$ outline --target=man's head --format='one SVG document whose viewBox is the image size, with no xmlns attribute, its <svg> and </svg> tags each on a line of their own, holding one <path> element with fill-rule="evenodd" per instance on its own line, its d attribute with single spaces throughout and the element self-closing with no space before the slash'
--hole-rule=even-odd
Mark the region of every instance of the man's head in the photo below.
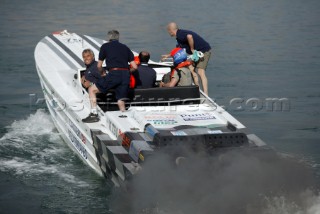
<svg viewBox="0 0 320 214">
<path fill-rule="evenodd" d="M 144 51 L 143 51 L 139 53 L 139 57 L 140 63 L 148 63 L 148 62 L 150 58 L 150 54 L 148 52 Z"/>
<path fill-rule="evenodd" d="M 90 65 L 95 59 L 94 52 L 90 49 L 87 49 L 83 50 L 82 54 L 83 60 L 85 64 L 86 65 Z"/>
<path fill-rule="evenodd" d="M 115 30 L 110 30 L 112 31 L 109 31 L 107 35 L 108 37 L 108 39 L 109 41 L 114 40 L 119 40 L 119 35 L 120 37 L 119 31 Z"/>
<path fill-rule="evenodd" d="M 175 37 L 178 29 L 178 25 L 176 23 L 172 22 L 168 24 L 167 27 L 168 34 L 172 37 Z"/>
</svg>

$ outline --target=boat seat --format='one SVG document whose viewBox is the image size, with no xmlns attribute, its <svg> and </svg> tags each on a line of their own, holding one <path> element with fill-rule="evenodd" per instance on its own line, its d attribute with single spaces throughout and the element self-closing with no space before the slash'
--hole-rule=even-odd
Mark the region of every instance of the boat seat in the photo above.
<svg viewBox="0 0 320 214">
<path fill-rule="evenodd" d="M 126 106 L 156 106 L 175 105 L 196 104 L 200 104 L 200 92 L 198 86 L 192 85 L 194 86 L 182 86 L 169 88 L 169 87 L 163 88 L 165 87 L 159 88 L 159 87 L 143 89 L 129 89 L 129 98 L 126 102 Z M 115 97 L 115 91 L 111 90 L 104 94 L 97 94 L 97 98 L 98 104 L 104 111 L 111 111 L 118 110 L 117 101 Z"/>
</svg>

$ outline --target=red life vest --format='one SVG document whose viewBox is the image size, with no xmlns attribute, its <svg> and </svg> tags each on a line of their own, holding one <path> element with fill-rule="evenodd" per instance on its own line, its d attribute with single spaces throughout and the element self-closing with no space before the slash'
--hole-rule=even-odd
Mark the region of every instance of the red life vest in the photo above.
<svg viewBox="0 0 320 214">
<path fill-rule="evenodd" d="M 136 87 L 136 81 L 134 76 L 130 71 L 130 75 L 129 88 L 130 88 L 132 89 Z M 138 65 L 140 65 L 140 61 L 139 56 L 134 56 L 134 60 L 133 61 Z M 130 68 L 132 68 L 131 64 L 130 63 Z"/>
<path fill-rule="evenodd" d="M 138 65 L 140 65 L 140 61 L 139 56 L 134 56 L 134 62 Z"/>
<path fill-rule="evenodd" d="M 135 78 L 131 72 L 130 75 L 130 79 L 129 84 L 129 88 L 133 89 L 133 87 L 134 89 L 136 85 L 136 81 Z"/>
</svg>

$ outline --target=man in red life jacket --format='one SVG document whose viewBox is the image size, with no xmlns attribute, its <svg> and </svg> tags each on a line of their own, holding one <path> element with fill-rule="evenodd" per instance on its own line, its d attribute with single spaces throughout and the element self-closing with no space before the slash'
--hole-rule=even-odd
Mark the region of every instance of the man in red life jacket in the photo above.
<svg viewBox="0 0 320 214">
<path fill-rule="evenodd" d="M 184 49 L 180 48 L 176 48 L 172 50 L 170 54 L 173 58 L 174 62 L 174 67 L 171 72 L 170 75 L 170 81 L 166 83 L 164 82 L 160 82 L 160 87 L 167 87 L 184 86 L 188 86 L 192 85 L 192 81 L 191 72 L 189 68 L 190 64 L 191 66 L 191 62 L 187 60 L 187 55 Z"/>
</svg>

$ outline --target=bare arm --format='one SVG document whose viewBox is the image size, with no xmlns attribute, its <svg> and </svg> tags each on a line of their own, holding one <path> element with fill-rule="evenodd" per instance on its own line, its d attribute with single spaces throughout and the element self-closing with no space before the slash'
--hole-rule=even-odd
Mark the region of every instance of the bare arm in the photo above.
<svg viewBox="0 0 320 214">
<path fill-rule="evenodd" d="M 171 56 L 169 55 L 171 54 L 163 54 L 165 55 L 161 55 L 161 61 L 163 61 Z"/>
<path fill-rule="evenodd" d="M 99 60 L 97 66 L 99 71 L 101 75 L 103 75 L 104 71 L 102 67 L 103 61 Z"/>
<path fill-rule="evenodd" d="M 81 81 L 82 84 L 85 88 L 89 88 L 91 86 L 91 82 L 85 79 L 85 76 L 82 76 Z"/>
<path fill-rule="evenodd" d="M 193 37 L 190 33 L 189 35 L 188 33 L 187 38 L 190 49 L 193 54 L 194 51 L 194 42 Z"/>
<path fill-rule="evenodd" d="M 166 83 L 161 82 L 160 85 L 160 87 L 175 87 L 178 82 L 178 80 L 177 79 L 173 77 L 174 78 L 171 78 L 170 82 Z"/>
<path fill-rule="evenodd" d="M 136 63 L 133 61 L 131 61 L 130 64 L 131 66 L 130 71 L 132 72 L 136 70 L 138 69 L 136 68 L 138 68 Z"/>
</svg>

